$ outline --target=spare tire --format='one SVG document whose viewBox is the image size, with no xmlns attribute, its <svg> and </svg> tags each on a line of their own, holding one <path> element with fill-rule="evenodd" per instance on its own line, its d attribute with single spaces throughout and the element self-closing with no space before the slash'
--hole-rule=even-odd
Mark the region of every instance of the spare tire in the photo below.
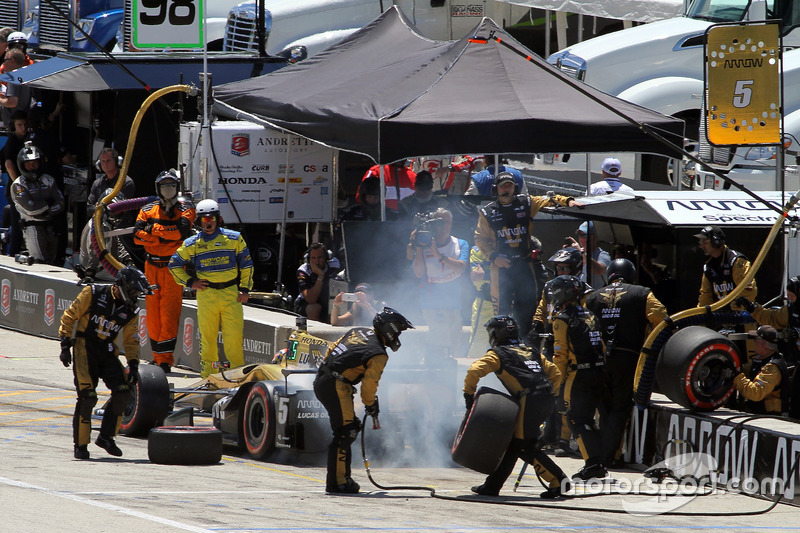
<svg viewBox="0 0 800 533">
<path fill-rule="evenodd" d="M 718 332 L 702 326 L 689 326 L 674 333 L 664 346 L 656 365 L 656 378 L 660 391 L 674 402 L 686 408 L 698 411 L 711 411 L 723 405 L 734 394 L 733 379 L 741 370 L 742 364 L 741 357 L 734 343 Z"/>
<path fill-rule="evenodd" d="M 137 382 L 131 391 L 132 396 L 122 416 L 120 434 L 131 436 L 142 436 L 147 435 L 148 431 L 162 422 L 169 412 L 170 391 L 168 382 L 165 373 L 158 365 L 139 365 Z"/>
<path fill-rule="evenodd" d="M 512 439 L 519 408 L 518 402 L 509 395 L 487 387 L 481 387 L 477 392 L 471 410 L 466 413 L 452 447 L 452 458 L 457 464 L 484 474 L 492 474 L 500 463 Z"/>
<path fill-rule="evenodd" d="M 148 441 L 148 456 L 151 462 L 159 464 L 188 465 L 202 465 L 215 464 L 221 461 L 223 443 L 221 430 L 211 427 L 181 426 L 163 426 L 150 430 Z"/>
</svg>

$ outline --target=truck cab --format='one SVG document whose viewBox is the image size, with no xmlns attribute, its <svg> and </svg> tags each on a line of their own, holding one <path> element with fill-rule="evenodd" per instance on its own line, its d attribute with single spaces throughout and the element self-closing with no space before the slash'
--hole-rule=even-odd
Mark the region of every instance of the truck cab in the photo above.
<svg viewBox="0 0 800 533">
<path fill-rule="evenodd" d="M 39 0 L 4 0 L 5 7 L 0 24 L 18 28 L 28 35 L 28 45 L 30 50 L 52 54 L 59 50 L 80 51 L 90 52 L 99 50 L 83 33 L 70 24 L 70 20 L 76 24 L 105 50 L 111 50 L 116 43 L 116 33 L 123 18 L 124 0 L 56 0 L 52 3 Z M 11 21 L 16 17 L 18 22 Z M 13 13 L 9 7 L 15 8 Z"/>
<path fill-rule="evenodd" d="M 704 83 L 703 66 L 704 32 L 713 24 L 724 22 L 751 21 L 780 18 L 784 21 L 783 45 L 788 49 L 800 46 L 800 2 L 795 0 L 686 0 L 683 16 L 626 29 L 585 41 L 566 48 L 550 56 L 547 61 L 562 71 L 605 92 L 662 113 L 687 120 L 687 137 L 692 141 L 698 140 Z M 640 170 L 644 176 L 668 172 L 665 159 L 653 156 L 643 156 Z"/>
</svg>

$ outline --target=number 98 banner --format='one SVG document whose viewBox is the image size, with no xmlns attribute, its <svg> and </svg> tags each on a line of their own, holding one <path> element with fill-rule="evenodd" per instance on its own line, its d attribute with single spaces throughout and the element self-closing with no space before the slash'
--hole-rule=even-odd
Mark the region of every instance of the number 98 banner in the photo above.
<svg viewBox="0 0 800 533">
<path fill-rule="evenodd" d="M 731 25 L 714 25 L 707 30 L 705 62 L 707 85 L 706 109 L 708 142 L 719 145 L 779 144 L 781 127 L 780 54 L 779 24 L 751 23 Z"/>
<path fill-rule="evenodd" d="M 133 45 L 137 48 L 203 48 L 203 18 L 204 0 L 132 0 Z"/>
</svg>

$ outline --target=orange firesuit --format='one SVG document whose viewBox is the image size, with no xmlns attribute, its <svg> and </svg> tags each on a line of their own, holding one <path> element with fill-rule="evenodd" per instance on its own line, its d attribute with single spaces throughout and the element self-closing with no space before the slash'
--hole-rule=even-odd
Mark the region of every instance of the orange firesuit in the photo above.
<svg viewBox="0 0 800 533">
<path fill-rule="evenodd" d="M 194 207 L 191 201 L 179 199 L 176 203 L 165 210 L 161 201 L 149 203 L 140 210 L 135 225 L 134 242 L 144 246 L 146 253 L 145 275 L 151 285 L 159 285 L 152 295 L 146 296 L 146 311 L 147 327 L 154 362 L 158 364 L 165 363 L 172 366 L 174 362 L 173 354 L 176 344 L 178 328 L 182 306 L 182 287 L 176 283 L 168 268 L 170 258 L 190 234 L 196 215 Z"/>
</svg>

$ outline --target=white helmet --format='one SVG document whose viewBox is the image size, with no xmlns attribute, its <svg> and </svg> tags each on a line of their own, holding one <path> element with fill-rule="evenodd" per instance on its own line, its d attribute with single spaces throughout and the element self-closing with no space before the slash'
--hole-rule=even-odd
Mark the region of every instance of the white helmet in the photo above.
<svg viewBox="0 0 800 533">
<path fill-rule="evenodd" d="M 196 207 L 196 212 L 197 218 L 204 216 L 219 216 L 220 209 L 218 203 L 213 200 L 209 199 L 204 199 L 199 202 Z"/>
<path fill-rule="evenodd" d="M 16 45 L 26 50 L 28 43 L 28 39 L 27 35 L 22 32 L 18 31 L 16 32 L 12 32 L 8 37 L 6 42 L 9 48 L 14 48 Z"/>
</svg>

